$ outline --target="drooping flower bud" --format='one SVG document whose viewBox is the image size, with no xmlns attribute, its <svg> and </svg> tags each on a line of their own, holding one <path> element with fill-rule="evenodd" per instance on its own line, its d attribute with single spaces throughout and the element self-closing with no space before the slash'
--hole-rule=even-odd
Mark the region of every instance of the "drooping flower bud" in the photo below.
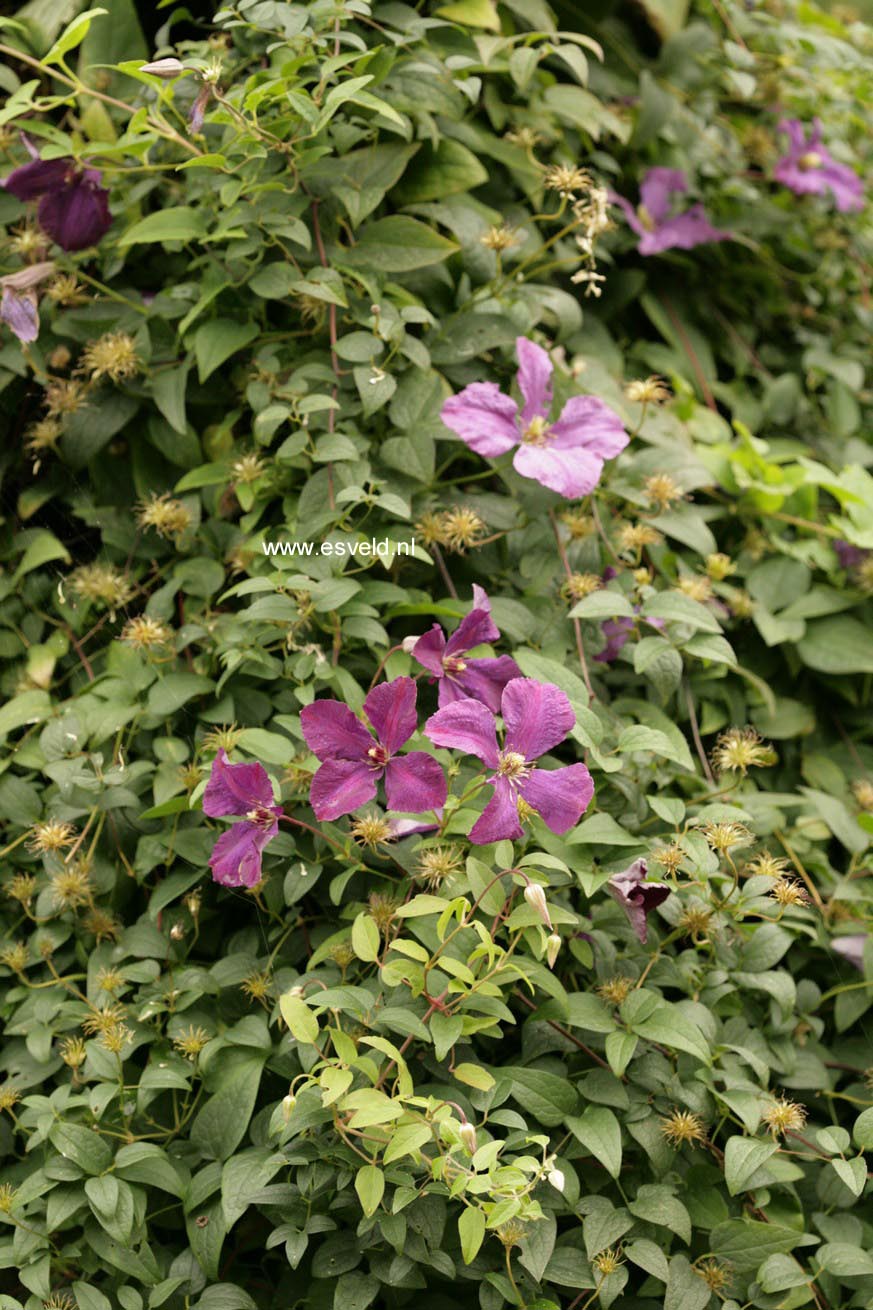
<svg viewBox="0 0 873 1310">
<path fill-rule="evenodd" d="M 296 1103 L 296 1098 L 293 1094 L 289 1093 L 283 1099 L 281 1104 L 282 1108 L 283 1116 L 286 1122 L 288 1121 Z"/>
<path fill-rule="evenodd" d="M 169 80 L 174 78 L 189 70 L 175 57 L 166 57 L 141 65 L 138 71 Z"/>
<path fill-rule="evenodd" d="M 540 917 L 547 928 L 551 931 L 553 927 L 550 916 L 544 890 L 541 885 L 529 882 L 526 886 L 524 892 L 524 898 Z"/>
<path fill-rule="evenodd" d="M 549 968 L 553 969 L 559 954 L 562 943 L 562 939 L 558 934 L 553 932 L 547 939 L 546 952 L 547 963 Z"/>
<path fill-rule="evenodd" d="M 553 1168 L 547 1175 L 547 1180 L 551 1186 L 563 1194 L 565 1184 L 565 1176 L 563 1172 L 557 1168 Z"/>
<path fill-rule="evenodd" d="M 477 1147 L 477 1137 L 476 1130 L 473 1124 L 466 1121 L 460 1126 L 459 1135 L 464 1146 L 469 1154 L 473 1154 Z"/>
</svg>

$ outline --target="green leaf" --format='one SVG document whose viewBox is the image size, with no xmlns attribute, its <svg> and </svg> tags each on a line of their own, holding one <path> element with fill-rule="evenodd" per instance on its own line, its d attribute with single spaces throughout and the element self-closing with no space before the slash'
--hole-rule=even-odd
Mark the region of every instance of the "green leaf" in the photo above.
<svg viewBox="0 0 873 1310">
<path fill-rule="evenodd" d="M 355 1272 L 343 1274 L 336 1283 L 333 1301 L 333 1310 L 365 1310 L 374 1301 L 380 1290 L 380 1284 L 376 1278 L 355 1271 Z"/>
<path fill-rule="evenodd" d="M 478 1090 L 488 1092 L 495 1084 L 495 1078 L 488 1070 L 480 1066 L 468 1062 L 456 1065 L 452 1072 L 455 1079 Z"/>
<path fill-rule="evenodd" d="M 850 1243 L 836 1242 L 838 1243 L 828 1243 L 818 1248 L 815 1254 L 819 1265 L 836 1278 L 841 1278 L 873 1275 L 873 1257 L 868 1251 Z"/>
<path fill-rule="evenodd" d="M 754 1271 L 763 1260 L 771 1254 L 789 1252 L 802 1241 L 802 1232 L 776 1223 L 768 1223 L 747 1219 L 732 1219 L 719 1224 L 713 1229 L 710 1239 L 710 1249 L 720 1260 L 735 1267 L 738 1272 Z"/>
<path fill-rule="evenodd" d="M 863 1111 L 855 1121 L 853 1129 L 853 1138 L 857 1146 L 863 1150 L 873 1150 L 873 1106 Z"/>
<path fill-rule="evenodd" d="M 57 1121 L 51 1127 L 48 1135 L 51 1142 L 60 1155 L 76 1164 L 87 1173 L 94 1175 L 100 1174 L 110 1166 L 113 1154 L 111 1146 L 97 1132 L 78 1124 Z"/>
<path fill-rule="evenodd" d="M 672 1005 L 662 1005 L 646 1018 L 633 1024 L 632 1028 L 639 1036 L 658 1043 L 687 1053 L 707 1064 L 712 1063 L 708 1044 L 698 1028 Z"/>
<path fill-rule="evenodd" d="M 239 322 L 230 319 L 216 318 L 202 325 L 194 334 L 194 347 L 198 368 L 199 381 L 203 383 L 236 352 L 242 349 L 258 335 L 258 326 L 252 322 Z"/>
<path fill-rule="evenodd" d="M 589 1105 L 581 1117 L 568 1116 L 565 1120 L 566 1124 L 577 1138 L 604 1167 L 613 1178 L 618 1178 L 621 1169 L 622 1151 L 620 1126 L 613 1112 L 606 1107 Z"/>
<path fill-rule="evenodd" d="M 49 51 L 43 57 L 43 63 L 50 65 L 63 62 L 65 55 L 82 43 L 87 35 L 92 21 L 96 17 L 107 14 L 108 10 L 101 8 L 94 8 L 86 11 L 75 18 L 57 39 Z"/>
<path fill-rule="evenodd" d="M 387 1165 L 408 1155 L 416 1156 L 420 1150 L 425 1144 L 433 1139 L 433 1131 L 429 1124 L 405 1124 L 396 1129 L 383 1154 L 383 1163 Z"/>
<path fill-rule="evenodd" d="M 619 617 L 633 617 L 634 612 L 631 603 L 623 593 L 615 590 L 601 589 L 584 598 L 573 606 L 567 617 L 599 621 Z"/>
<path fill-rule="evenodd" d="M 720 634 L 721 629 L 717 620 L 704 605 L 679 592 L 657 592 L 645 601 L 641 608 L 641 614 L 647 618 L 659 618 L 669 622 L 679 623 L 711 633 Z"/>
<path fill-rule="evenodd" d="M 766 1259 L 757 1271 L 757 1280 L 766 1294 L 773 1294 L 809 1283 L 809 1275 L 793 1257 L 782 1254 L 774 1254 Z"/>
<path fill-rule="evenodd" d="M 135 244 L 163 243 L 175 241 L 185 242 L 191 240 L 199 240 L 206 236 L 208 228 L 206 217 L 202 211 L 186 206 L 177 206 L 160 210 L 147 216 L 136 223 L 120 236 L 118 244 L 123 247 Z"/>
<path fill-rule="evenodd" d="M 516 1101 L 544 1127 L 553 1128 L 561 1124 L 567 1115 L 576 1111 L 578 1097 L 574 1087 L 565 1079 L 543 1070 L 519 1067 L 500 1070 L 501 1077 L 511 1080 L 512 1094 Z"/>
<path fill-rule="evenodd" d="M 734 1196 L 745 1190 L 753 1176 L 779 1148 L 777 1143 L 738 1135 L 734 1135 L 727 1140 L 725 1150 L 725 1178 L 729 1193 Z"/>
<path fill-rule="evenodd" d="M 208 1159 L 225 1160 L 232 1155 L 246 1134 L 257 1097 L 265 1057 L 265 1053 L 247 1050 L 240 1056 L 232 1074 L 219 1090 L 202 1105 L 193 1122 L 190 1133 L 190 1140 Z"/>
<path fill-rule="evenodd" d="M 0 737 L 4 737 L 10 732 L 24 725 L 37 723 L 50 716 L 52 709 L 51 699 L 47 692 L 40 690 L 23 691 L 9 700 L 0 709 Z"/>
<path fill-rule="evenodd" d="M 457 244 L 440 235 L 422 222 L 407 216 L 393 215 L 368 224 L 362 231 L 357 243 L 351 247 L 335 247 L 331 253 L 336 263 L 381 273 L 403 273 L 442 262 L 459 249 Z"/>
<path fill-rule="evenodd" d="M 678 1253 L 669 1260 L 669 1272 L 664 1303 L 664 1310 L 703 1310 L 710 1304 L 711 1290 L 684 1255 Z"/>
<path fill-rule="evenodd" d="M 12 576 L 12 581 L 15 585 L 23 576 L 49 562 L 60 559 L 69 563 L 71 558 L 65 546 L 51 533 L 40 529 L 29 542 Z"/>
<path fill-rule="evenodd" d="M 317 1017 L 313 1014 L 303 997 L 285 993 L 280 998 L 279 1003 L 282 1016 L 295 1040 L 306 1044 L 317 1045 L 320 1030 Z"/>
<path fill-rule="evenodd" d="M 149 691 L 147 704 L 149 712 L 163 718 L 173 715 L 190 700 L 195 697 L 205 695 L 213 690 L 214 686 L 212 680 L 201 675 L 185 672 L 169 673 L 153 685 Z"/>
<path fill-rule="evenodd" d="M 485 1234 L 485 1217 L 482 1211 L 476 1206 L 469 1206 L 462 1213 L 458 1221 L 458 1229 L 462 1254 L 465 1264 L 470 1264 L 475 1258 L 482 1244 Z"/>
<path fill-rule="evenodd" d="M 392 199 L 402 206 L 442 199 L 447 196 L 468 191 L 488 181 L 488 173 L 479 160 L 466 146 L 449 138 L 442 138 L 436 147 L 425 143 L 407 168 L 401 181 L 392 192 Z"/>
<path fill-rule="evenodd" d="M 379 1206 L 385 1190 L 385 1177 L 380 1167 L 373 1165 L 364 1165 L 358 1171 L 355 1178 L 355 1188 L 365 1215 L 369 1217 L 375 1213 Z"/>
<path fill-rule="evenodd" d="M 873 644 L 871 640 L 869 627 L 847 614 L 834 617 L 819 619 L 808 623 L 805 634 L 797 644 L 799 656 L 808 667 L 826 674 L 836 675 L 873 672 Z"/>
<path fill-rule="evenodd" d="M 366 962 L 373 962 L 379 959 L 381 944 L 381 938 L 378 927 L 373 919 L 369 914 L 362 912 L 357 915 L 353 923 L 351 933 L 351 943 L 356 956 Z"/>
<path fill-rule="evenodd" d="M 863 1156 L 859 1156 L 850 1160 L 838 1159 L 832 1159 L 830 1163 L 832 1167 L 846 1187 L 857 1197 L 861 1196 L 867 1184 L 867 1165 Z"/>
</svg>

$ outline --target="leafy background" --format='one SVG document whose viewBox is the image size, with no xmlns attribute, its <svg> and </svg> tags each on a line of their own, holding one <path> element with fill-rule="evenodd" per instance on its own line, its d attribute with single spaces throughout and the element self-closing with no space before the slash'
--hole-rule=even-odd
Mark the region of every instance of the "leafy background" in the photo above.
<svg viewBox="0 0 873 1310">
<path fill-rule="evenodd" d="M 873 1147 L 873 1097 L 866 1077 L 873 954 L 859 973 L 829 942 L 866 929 L 872 800 L 870 578 L 863 551 L 873 547 L 869 377 L 871 221 L 772 184 L 779 115 L 823 119 L 826 142 L 864 177 L 870 169 L 871 31 L 855 9 L 785 3 L 544 4 L 544 0 L 287 4 L 272 0 L 193 6 L 28 2 L 2 19 L 4 174 L 26 160 L 20 129 L 46 150 L 90 161 L 111 189 L 113 227 L 95 251 L 51 255 L 77 285 L 42 299 L 40 340 L 26 351 L 6 333 L 0 349 L 3 503 L 0 603 L 4 948 L 0 1283 L 4 1310 L 418 1306 L 832 1307 L 873 1304 L 866 1149 Z M 269 767 L 289 812 L 311 822 L 300 708 L 325 693 L 358 708 L 373 677 L 415 672 L 402 638 L 465 614 L 473 582 L 487 587 L 505 644 L 527 675 L 559 684 L 578 712 L 565 760 L 586 758 L 596 783 L 595 804 L 573 832 L 467 851 L 468 812 L 451 817 L 449 873 L 421 881 L 430 837 L 365 851 L 343 821 L 275 840 L 256 894 L 216 887 L 206 865 L 217 831 L 199 809 L 203 783 L 220 744 Z M 438 420 L 442 400 L 473 380 L 511 381 L 518 334 L 555 348 L 559 398 L 587 390 L 619 410 L 635 437 L 591 499 L 563 516 L 556 497 L 473 455 Z M 584 298 L 569 279 L 581 260 L 565 202 L 543 183 L 550 164 L 580 166 L 631 199 L 649 166 L 681 167 L 730 242 L 644 260 L 620 223 L 597 243 L 603 296 Z M 639 855 L 674 888 L 640 944 L 603 883 Z M 418 541 L 412 559 L 268 558 L 264 540 L 339 539 Z M 745 776 L 712 770 L 717 734 L 749 723 L 775 745 L 779 763 Z M 200 134 L 187 123 L 201 74 L 166 83 L 137 69 L 157 51 L 216 78 Z M 0 192 L 5 273 L 34 257 L 26 206 Z M 520 896 L 519 866 L 545 882 L 563 950 L 550 972 L 542 927 Z M 639 606 L 665 627 L 639 623 L 616 661 L 599 663 L 603 621 Z M 93 345 L 118 333 L 133 341 L 134 366 L 95 374 Z M 654 372 L 669 382 L 668 402 L 641 406 L 623 388 Z M 479 531 L 434 538 L 434 515 L 473 510 Z M 171 631 L 166 646 L 132 642 L 129 623 L 143 614 Z M 807 896 L 785 906 L 770 896 L 775 858 Z M 39 850 L 39 823 L 72 824 L 73 845 Z M 161 536 L 142 510 L 166 494 L 177 516 Z M 666 472 L 684 496 L 658 506 L 647 480 Z M 769 1132 L 774 1104 L 804 1108 L 787 1133 Z M 566 576 L 604 573 L 616 576 L 587 597 Z M 40 445 L 40 422 L 62 398 L 61 430 Z M 505 224 L 516 238 L 501 254 L 481 241 Z M 694 1117 L 685 1140 L 664 1130 L 678 1111 Z M 741 823 L 720 852 L 710 824 Z M 835 541 L 857 546 L 859 563 L 844 568 Z"/>
</svg>

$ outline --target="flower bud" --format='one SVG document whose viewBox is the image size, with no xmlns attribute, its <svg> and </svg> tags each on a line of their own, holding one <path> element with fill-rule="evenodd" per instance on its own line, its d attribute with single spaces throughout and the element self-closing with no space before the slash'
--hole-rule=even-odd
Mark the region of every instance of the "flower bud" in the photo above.
<svg viewBox="0 0 873 1310">
<path fill-rule="evenodd" d="M 553 969 L 559 954 L 562 943 L 562 939 L 558 934 L 553 932 L 547 939 L 546 950 L 546 956 L 548 967 Z"/>
<path fill-rule="evenodd" d="M 459 1135 L 462 1142 L 468 1153 L 472 1155 L 475 1151 L 477 1147 L 477 1136 L 475 1127 L 466 1120 L 461 1126 L 459 1130 Z"/>
<path fill-rule="evenodd" d="M 185 935 L 185 927 L 183 923 L 178 921 L 172 925 L 170 932 L 170 939 L 174 941 L 179 941 L 183 939 Z"/>
<path fill-rule="evenodd" d="M 565 1184 L 565 1176 L 563 1172 L 557 1168 L 553 1168 L 547 1175 L 547 1180 L 550 1185 L 563 1194 Z"/>
<path fill-rule="evenodd" d="M 528 883 L 524 891 L 524 897 L 529 906 L 535 910 L 547 928 L 551 930 L 553 926 L 550 917 L 544 890 L 540 884 Z"/>
<path fill-rule="evenodd" d="M 141 65 L 138 71 L 167 79 L 174 79 L 186 71 L 185 67 L 176 57 L 166 57 Z"/>
<path fill-rule="evenodd" d="M 410 654 L 412 653 L 414 647 L 420 639 L 420 634 L 405 637 L 401 644 L 404 652 Z"/>
<path fill-rule="evenodd" d="M 287 1122 L 290 1117 L 296 1103 L 296 1097 L 289 1093 L 283 1099 L 281 1104 L 284 1119 Z"/>
</svg>

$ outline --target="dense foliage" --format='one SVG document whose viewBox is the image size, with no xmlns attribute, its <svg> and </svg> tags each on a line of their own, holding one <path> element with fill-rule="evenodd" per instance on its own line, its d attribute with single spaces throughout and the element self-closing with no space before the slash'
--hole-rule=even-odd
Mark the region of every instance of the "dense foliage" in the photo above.
<svg viewBox="0 0 873 1310">
<path fill-rule="evenodd" d="M 865 1016 L 873 999 L 868 860 L 873 828 L 873 489 L 867 357 L 873 232 L 862 193 L 870 162 L 871 28 L 846 7 L 826 13 L 804 0 L 600 3 L 239 0 L 221 7 L 31 0 L 0 21 L 0 124 L 2 519 L 0 534 L 2 1009 L 0 1306 L 5 1310 L 247 1310 L 398 1307 L 834 1310 L 873 1305 L 873 1218 L 866 1200 L 873 1106 Z"/>
</svg>

